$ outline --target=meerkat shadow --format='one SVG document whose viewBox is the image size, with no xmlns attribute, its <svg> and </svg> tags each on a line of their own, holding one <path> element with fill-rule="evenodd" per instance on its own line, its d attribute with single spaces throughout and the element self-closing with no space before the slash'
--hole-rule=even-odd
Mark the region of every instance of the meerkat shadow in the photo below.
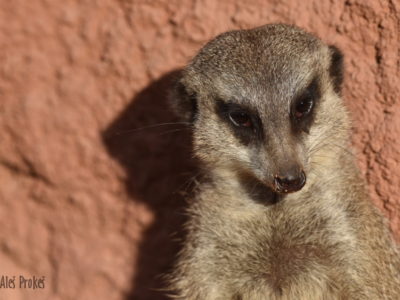
<svg viewBox="0 0 400 300">
<path fill-rule="evenodd" d="M 165 282 L 162 275 L 169 273 L 180 247 L 185 219 L 184 209 L 185 205 L 185 191 L 191 190 L 191 183 L 197 172 L 196 164 L 191 157 L 191 139 L 189 127 L 179 122 L 169 108 L 167 96 L 168 90 L 178 75 L 180 71 L 173 71 L 153 82 L 135 96 L 127 107 L 108 127 L 102 134 L 103 141 L 110 156 L 119 162 L 126 171 L 126 189 L 132 201 L 144 203 L 154 216 L 154 221 L 142 234 L 134 269 L 135 276 L 132 283 L 132 289 L 126 297 L 127 300 L 156 300 L 167 299 L 164 292 Z"/>
</svg>

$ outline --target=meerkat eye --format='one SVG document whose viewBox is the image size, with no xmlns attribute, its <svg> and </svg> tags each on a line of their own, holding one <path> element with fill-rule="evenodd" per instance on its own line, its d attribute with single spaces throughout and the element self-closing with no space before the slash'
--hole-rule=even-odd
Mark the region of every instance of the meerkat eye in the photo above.
<svg viewBox="0 0 400 300">
<path fill-rule="evenodd" d="M 229 113 L 229 118 L 234 125 L 240 127 L 251 128 L 253 125 L 251 118 L 246 112 L 240 111 L 234 111 Z"/>
<path fill-rule="evenodd" d="M 299 121 L 300 120 L 310 115 L 315 105 L 316 100 L 318 99 L 320 95 L 319 91 L 318 82 L 316 78 L 315 79 L 311 81 L 311 82 L 305 90 L 295 101 L 293 106 L 292 107 L 292 111 L 291 113 L 294 118 Z"/>
<path fill-rule="evenodd" d="M 314 101 L 311 96 L 306 96 L 301 98 L 300 98 L 298 102 L 296 104 L 294 108 L 294 115 L 297 119 L 301 119 L 302 118 L 310 113 L 314 105 Z"/>
</svg>

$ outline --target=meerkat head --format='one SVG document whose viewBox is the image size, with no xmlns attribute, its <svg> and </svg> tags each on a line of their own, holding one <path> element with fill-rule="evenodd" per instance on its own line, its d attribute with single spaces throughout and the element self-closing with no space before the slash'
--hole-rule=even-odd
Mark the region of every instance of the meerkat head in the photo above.
<svg viewBox="0 0 400 300">
<path fill-rule="evenodd" d="M 320 149 L 325 139 L 342 139 L 347 129 L 346 113 L 340 99 L 340 92 L 342 80 L 342 55 L 336 47 L 326 45 L 316 37 L 291 25 L 268 25 L 250 30 L 243 30 L 228 32 L 217 37 L 205 46 L 200 51 L 183 71 L 172 94 L 172 99 L 175 110 L 182 118 L 193 124 L 194 148 L 196 156 L 211 170 L 223 170 L 235 174 L 249 174 L 280 194 L 298 191 L 305 185 L 308 172 L 310 172 L 314 149 Z"/>
</svg>

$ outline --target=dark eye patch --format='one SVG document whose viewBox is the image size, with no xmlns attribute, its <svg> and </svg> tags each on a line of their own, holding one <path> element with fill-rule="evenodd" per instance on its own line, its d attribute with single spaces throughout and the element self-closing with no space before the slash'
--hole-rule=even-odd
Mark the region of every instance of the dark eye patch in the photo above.
<svg viewBox="0 0 400 300">
<path fill-rule="evenodd" d="M 260 141 L 263 136 L 261 121 L 257 113 L 247 107 L 238 104 L 230 101 L 226 102 L 220 99 L 216 100 L 216 111 L 221 120 L 227 123 L 231 129 L 233 133 L 243 144 L 247 145 L 252 142 Z"/>
<path fill-rule="evenodd" d="M 315 114 L 315 108 L 321 95 L 319 84 L 316 76 L 307 87 L 296 97 L 295 97 L 293 102 L 292 102 L 290 115 L 291 117 L 292 127 L 295 132 L 299 132 L 303 131 L 308 133 L 311 126 L 313 122 Z"/>
</svg>

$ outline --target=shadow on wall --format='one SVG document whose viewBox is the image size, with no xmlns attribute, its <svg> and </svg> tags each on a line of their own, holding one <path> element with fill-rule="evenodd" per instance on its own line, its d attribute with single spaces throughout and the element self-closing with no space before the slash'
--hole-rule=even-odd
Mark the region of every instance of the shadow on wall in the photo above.
<svg viewBox="0 0 400 300">
<path fill-rule="evenodd" d="M 159 276 L 169 271 L 179 249 L 180 240 L 183 234 L 182 229 L 185 221 L 184 210 L 184 191 L 191 189 L 191 179 L 196 173 L 195 163 L 191 158 L 191 138 L 189 128 L 181 124 L 174 124 L 155 126 L 151 125 L 178 122 L 169 108 L 167 101 L 167 94 L 172 82 L 178 75 L 178 70 L 166 75 L 151 84 L 137 95 L 121 115 L 103 132 L 102 137 L 110 155 L 115 159 L 126 169 L 127 175 L 126 188 L 133 201 L 142 201 L 152 210 L 155 216 L 155 222 L 144 232 L 143 240 L 139 246 L 139 253 L 132 285 L 133 289 L 126 299 L 131 300 L 155 300 L 168 299 L 160 290 L 165 288 L 165 281 Z"/>
</svg>

